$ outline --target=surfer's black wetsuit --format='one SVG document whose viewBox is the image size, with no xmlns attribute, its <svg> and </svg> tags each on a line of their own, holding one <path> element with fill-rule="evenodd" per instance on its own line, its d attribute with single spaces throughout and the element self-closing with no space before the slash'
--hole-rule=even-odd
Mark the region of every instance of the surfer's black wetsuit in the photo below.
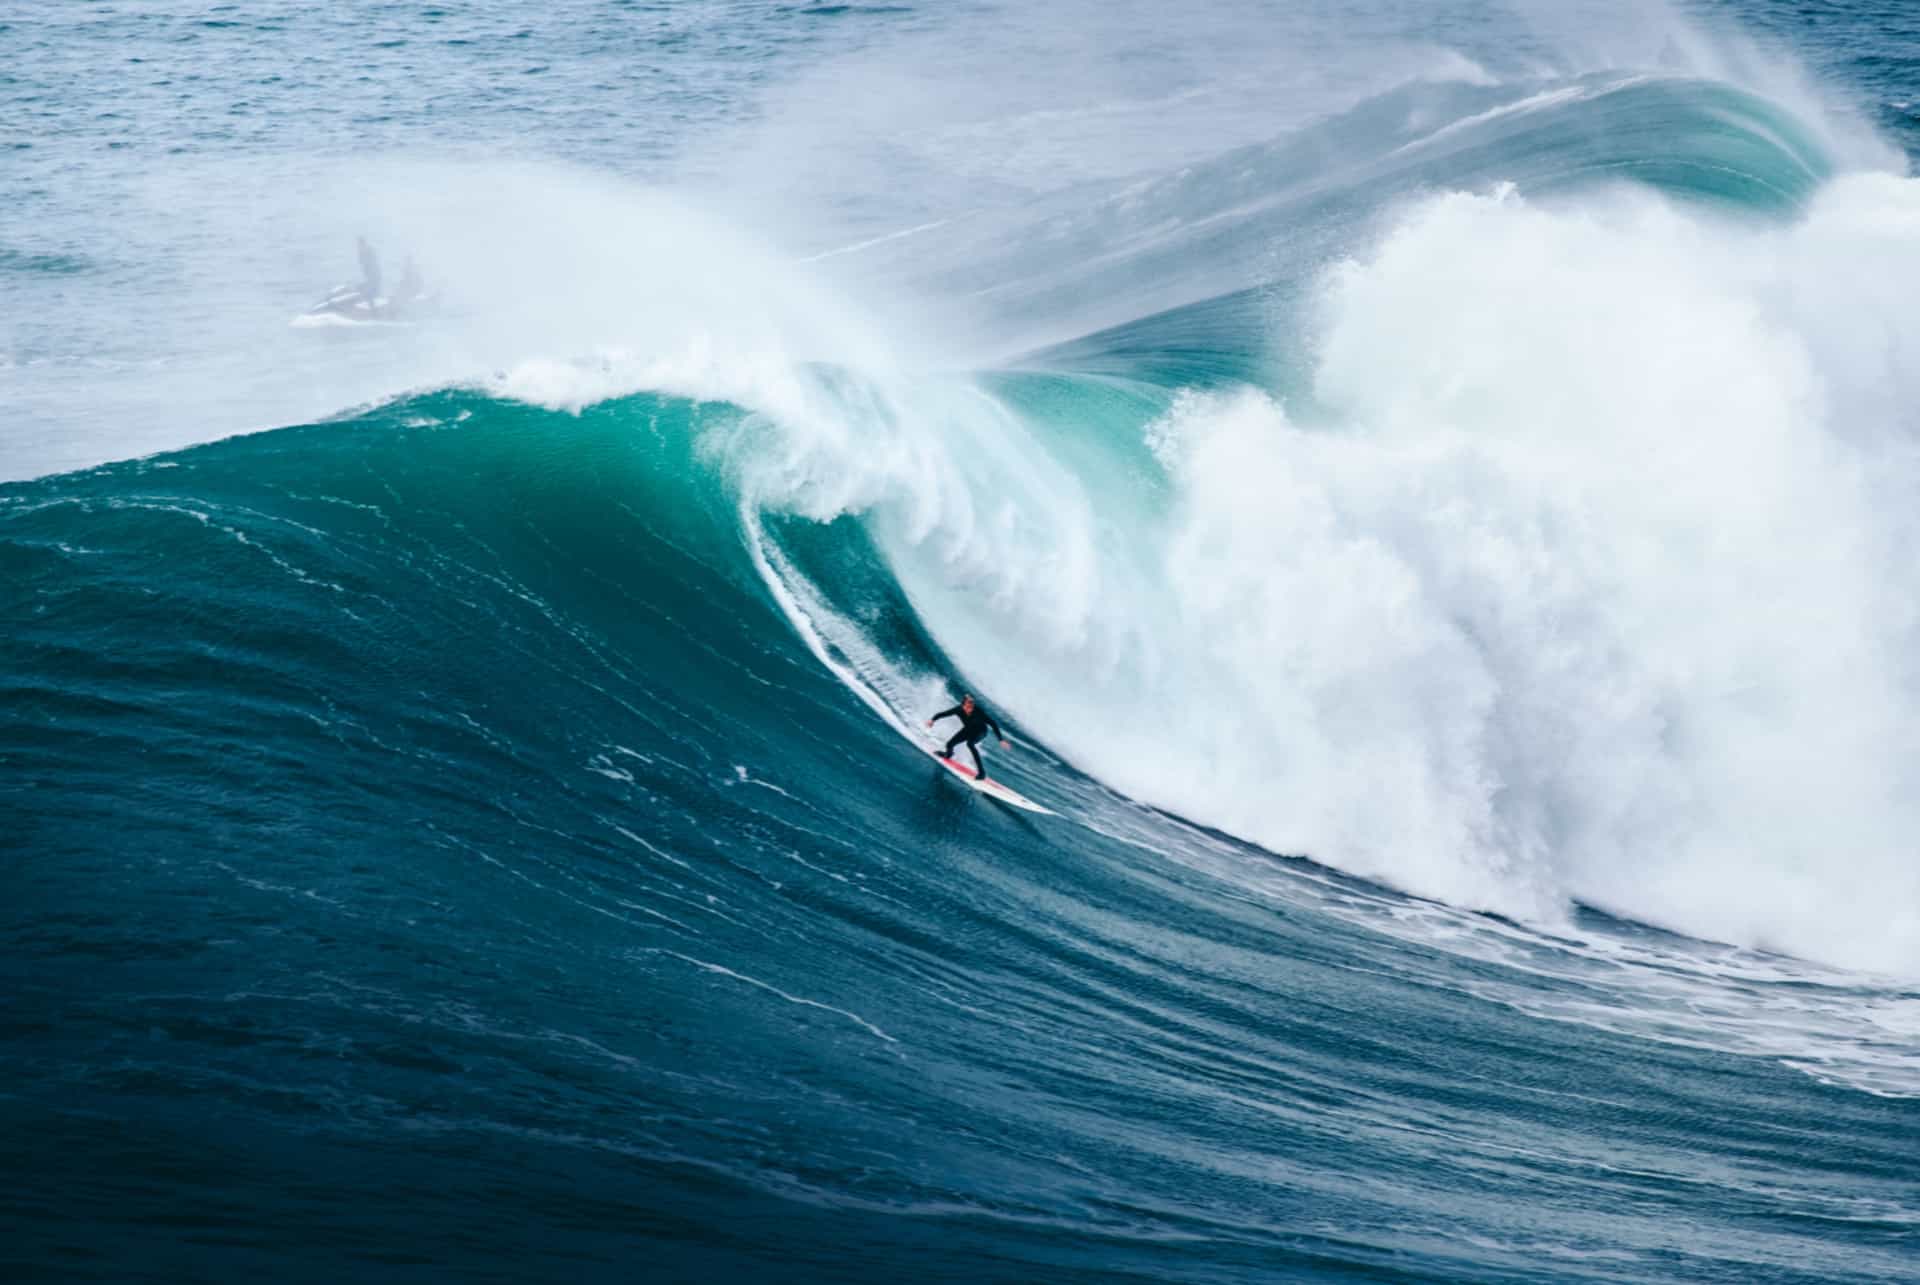
<svg viewBox="0 0 1920 1285">
<path fill-rule="evenodd" d="M 956 746 L 965 742 L 976 765 L 977 779 L 985 782 L 987 775 L 977 745 L 990 727 L 997 739 L 1004 739 L 1004 734 L 996 723 L 977 701 L 971 713 L 965 712 L 962 706 L 955 706 L 932 717 L 933 723 L 950 716 L 960 717 L 963 725 L 946 744 L 944 754 L 951 759 Z"/>
</svg>

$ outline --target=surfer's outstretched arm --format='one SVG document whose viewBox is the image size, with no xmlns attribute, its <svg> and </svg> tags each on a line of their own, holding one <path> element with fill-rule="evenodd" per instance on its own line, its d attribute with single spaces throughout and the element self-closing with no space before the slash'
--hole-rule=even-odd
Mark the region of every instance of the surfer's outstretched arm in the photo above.
<svg viewBox="0 0 1920 1285">
<path fill-rule="evenodd" d="M 927 726 L 932 727 L 935 722 L 950 716 L 961 716 L 962 712 L 960 706 L 956 706 L 939 713 L 927 720 Z"/>
</svg>

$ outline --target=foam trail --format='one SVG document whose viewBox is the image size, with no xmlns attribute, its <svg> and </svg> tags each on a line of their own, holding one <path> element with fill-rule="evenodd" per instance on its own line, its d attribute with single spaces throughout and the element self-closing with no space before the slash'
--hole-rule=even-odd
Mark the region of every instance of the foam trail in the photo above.
<svg viewBox="0 0 1920 1285">
<path fill-rule="evenodd" d="M 935 708 L 946 690 L 938 677 L 911 673 L 885 656 L 854 624 L 841 616 L 766 536 L 758 513 L 749 506 L 740 513 L 748 551 L 757 571 L 799 636 L 812 653 L 889 726 L 916 745 L 924 746 L 927 739 L 912 725 L 913 710 Z"/>
</svg>

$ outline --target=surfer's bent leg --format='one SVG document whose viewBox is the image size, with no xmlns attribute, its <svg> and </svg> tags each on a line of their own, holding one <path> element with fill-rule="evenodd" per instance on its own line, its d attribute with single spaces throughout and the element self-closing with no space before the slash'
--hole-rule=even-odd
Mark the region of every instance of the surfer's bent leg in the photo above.
<svg viewBox="0 0 1920 1285">
<path fill-rule="evenodd" d="M 981 781 L 987 780 L 987 774 L 985 770 L 983 761 L 978 750 L 979 737 L 966 742 L 976 766 L 977 779 Z"/>
<path fill-rule="evenodd" d="M 944 757 L 951 759 L 957 746 L 965 740 L 966 733 L 964 728 L 955 733 L 946 743 L 943 753 Z"/>
</svg>

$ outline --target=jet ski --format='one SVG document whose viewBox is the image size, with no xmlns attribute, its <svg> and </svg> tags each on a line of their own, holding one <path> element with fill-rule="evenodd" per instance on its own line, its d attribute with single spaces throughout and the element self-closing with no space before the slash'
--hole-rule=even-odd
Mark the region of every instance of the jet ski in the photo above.
<svg viewBox="0 0 1920 1285">
<path fill-rule="evenodd" d="M 421 289 L 399 298 L 371 293 L 362 285 L 344 284 L 337 286 L 318 302 L 293 318 L 290 324 L 296 328 L 411 325 L 431 316 L 435 299 L 430 292 Z"/>
</svg>

